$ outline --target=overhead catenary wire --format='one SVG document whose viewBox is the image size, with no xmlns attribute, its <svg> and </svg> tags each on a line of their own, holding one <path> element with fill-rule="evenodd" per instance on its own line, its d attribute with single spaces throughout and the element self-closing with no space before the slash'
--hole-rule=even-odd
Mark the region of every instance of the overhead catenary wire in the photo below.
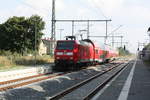
<svg viewBox="0 0 150 100">
<path fill-rule="evenodd" d="M 28 3 L 24 1 L 19 1 L 20 3 L 26 6 L 35 10 L 36 11 L 42 10 L 48 12 L 49 12 L 49 9 L 46 9 L 41 7 L 39 8 L 35 7 Z"/>
<path fill-rule="evenodd" d="M 101 7 L 96 5 L 98 4 L 94 1 L 96 0 L 93 0 L 94 3 L 93 3 L 96 8 L 95 10 L 97 10 L 99 14 L 101 11 L 101 15 L 106 19 L 107 19 L 109 18 L 105 16 L 104 12 L 103 12 Z M 98 11 L 98 9 L 99 9 L 99 10 Z"/>
</svg>

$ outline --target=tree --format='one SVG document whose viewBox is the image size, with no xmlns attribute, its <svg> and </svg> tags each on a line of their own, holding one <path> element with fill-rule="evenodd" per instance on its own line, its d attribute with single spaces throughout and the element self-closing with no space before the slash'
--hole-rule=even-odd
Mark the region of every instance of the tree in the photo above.
<svg viewBox="0 0 150 100">
<path fill-rule="evenodd" d="M 9 18 L 5 23 L 0 25 L 0 35 L 1 39 L 0 42 L 1 46 L 0 44 L 0 49 L 5 50 L 9 50 L 13 52 L 20 52 L 20 47 L 21 49 L 23 45 L 22 42 L 24 41 L 20 40 L 23 38 L 24 28 L 25 27 L 21 24 L 24 23 L 25 19 L 24 17 L 12 17 L 14 18 Z"/>
<path fill-rule="evenodd" d="M 38 49 L 41 38 L 43 34 L 42 30 L 43 30 L 45 26 L 45 22 L 42 21 L 42 18 L 38 17 L 40 16 L 35 15 L 33 16 L 32 16 L 27 20 L 28 24 L 29 25 L 27 29 L 28 29 L 27 32 L 26 36 L 28 40 L 27 43 L 28 44 L 27 47 L 28 49 L 33 50 L 34 50 L 35 42 L 35 37 L 36 39 L 36 44 L 37 42 L 36 48 Z"/>
<path fill-rule="evenodd" d="M 119 55 L 123 56 L 128 55 L 130 55 L 130 52 L 122 47 L 120 47 L 118 48 L 119 54 Z"/>
<path fill-rule="evenodd" d="M 145 49 L 150 50 L 150 43 L 145 46 L 144 47 Z"/>
<path fill-rule="evenodd" d="M 35 28 L 36 30 L 36 34 L 37 48 L 39 44 L 39 42 L 43 34 L 42 31 L 44 29 L 45 25 L 45 23 L 40 16 L 36 15 L 34 15 L 28 18 L 22 17 L 13 17 L 8 19 L 5 23 L 1 24 L 0 25 L 0 50 L 8 50 L 12 52 L 15 52 L 22 53 L 27 50 L 34 50 L 35 40 Z"/>
</svg>

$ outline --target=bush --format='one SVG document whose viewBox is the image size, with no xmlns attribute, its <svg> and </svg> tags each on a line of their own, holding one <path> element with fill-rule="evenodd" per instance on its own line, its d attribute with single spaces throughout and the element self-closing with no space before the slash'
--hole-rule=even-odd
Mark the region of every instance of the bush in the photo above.
<svg viewBox="0 0 150 100">
<path fill-rule="evenodd" d="M 39 64 L 37 65 L 43 64 L 47 64 L 53 62 L 54 62 L 53 58 L 47 55 L 42 56 L 38 56 L 37 54 L 36 58 L 36 62 L 35 59 L 34 52 L 32 51 L 29 52 L 31 53 L 23 56 L 22 55 L 22 54 L 17 53 L 13 53 L 9 51 L 0 51 L 0 67 L 19 65 L 27 66 L 32 65 Z"/>
<path fill-rule="evenodd" d="M 0 56 L 0 66 L 2 67 L 3 66 L 7 66 L 14 65 L 13 61 L 8 59 L 6 56 Z"/>
<path fill-rule="evenodd" d="M 128 50 L 124 50 L 124 48 L 120 47 L 118 49 L 120 57 L 121 56 L 131 55 L 131 54 Z"/>
<path fill-rule="evenodd" d="M 0 50 L 0 54 L 1 56 L 5 56 L 12 55 L 12 52 L 8 51 Z"/>
</svg>

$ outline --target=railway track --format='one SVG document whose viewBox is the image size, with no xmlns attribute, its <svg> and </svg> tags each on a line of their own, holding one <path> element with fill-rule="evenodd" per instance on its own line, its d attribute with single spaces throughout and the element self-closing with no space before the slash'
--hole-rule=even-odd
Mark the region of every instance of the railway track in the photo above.
<svg viewBox="0 0 150 100">
<path fill-rule="evenodd" d="M 66 74 L 68 73 L 63 72 L 65 73 L 54 73 L 50 72 L 52 73 L 42 74 L 36 75 L 22 78 L 18 79 L 11 80 L 3 82 L 0 82 L 0 91 L 5 91 L 9 89 L 13 89 L 19 87 L 30 84 L 37 82 L 38 82 L 48 79 L 52 78 Z"/>
<path fill-rule="evenodd" d="M 5 91 L 9 89 L 13 89 L 19 87 L 31 84 L 33 83 L 42 81 L 48 79 L 63 75 L 67 74 L 68 73 L 72 73 L 70 72 L 55 73 L 51 72 L 52 73 L 43 74 L 35 75 L 22 78 L 12 80 L 1 82 L 0 83 L 0 91 Z M 86 68 L 81 69 L 83 70 Z"/>
<path fill-rule="evenodd" d="M 42 74 L 36 75 L 22 78 L 18 79 L 11 80 L 2 82 L 0 82 L 0 92 L 3 91 L 5 91 L 9 89 L 12 89 L 27 85 L 38 82 L 48 79 L 53 78 L 59 76 L 61 76 L 72 72 L 66 72 L 58 73 L 50 72 L 52 73 Z M 82 68 L 84 69 L 80 69 L 82 70 L 86 70 L 86 68 Z M 110 66 L 109 64 L 105 64 L 105 65 L 109 65 Z"/>
<path fill-rule="evenodd" d="M 72 72 L 65 72 L 59 73 L 49 72 L 51 73 L 43 74 L 35 75 L 22 78 L 12 80 L 1 82 L 0 83 L 0 92 L 3 91 L 5 91 L 9 89 L 12 89 L 27 85 L 37 82 L 38 82 L 48 79 L 63 75 L 70 73 Z M 84 70 L 87 68 L 84 68 L 80 70 Z"/>
<path fill-rule="evenodd" d="M 65 90 L 50 97 L 50 100 L 60 100 L 58 99 L 65 100 L 70 99 L 74 100 L 72 99 L 79 100 L 89 100 L 99 91 L 113 78 L 129 64 L 127 63 L 123 63 L 125 64 L 120 63 L 118 64 L 113 65 L 115 66 L 110 67 L 102 72 L 95 75 L 79 83 L 74 85 L 75 86 L 70 87 Z M 92 82 L 99 80 L 101 79 L 99 78 L 102 78 L 103 76 L 103 81 L 99 82 L 101 83 L 98 82 L 99 84 L 88 92 L 88 93 L 84 94 L 84 93 L 83 90 L 89 91 L 86 88 L 91 86 L 92 85 L 94 84 Z M 77 95 L 78 93 L 79 95 L 79 96 Z M 83 93 L 84 95 L 83 97 Z"/>
</svg>

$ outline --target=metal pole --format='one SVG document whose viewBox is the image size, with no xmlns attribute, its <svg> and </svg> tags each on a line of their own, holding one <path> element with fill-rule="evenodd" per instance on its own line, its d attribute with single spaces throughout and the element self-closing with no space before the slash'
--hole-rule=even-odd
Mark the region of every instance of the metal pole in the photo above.
<svg viewBox="0 0 150 100">
<path fill-rule="evenodd" d="M 72 35 L 74 35 L 74 22 L 106 22 L 106 38 L 107 38 L 107 25 L 108 21 L 112 21 L 110 20 L 55 20 L 55 22 L 72 22 Z M 89 37 L 90 37 L 90 36 L 89 35 Z M 105 40 L 106 40 L 106 39 L 105 39 Z"/>
<path fill-rule="evenodd" d="M 56 39 L 55 34 L 55 22 L 56 24 L 55 15 L 55 0 L 53 0 L 52 3 L 52 18 L 51 31 L 51 38 L 50 49 L 50 53 L 52 56 L 53 52 L 53 51 Z"/>
<path fill-rule="evenodd" d="M 87 39 L 89 39 L 89 33 L 90 35 L 89 30 L 89 21 L 88 19 L 87 26 Z"/>
<path fill-rule="evenodd" d="M 140 49 L 139 46 L 139 41 L 138 44 L 138 51 Z"/>
<path fill-rule="evenodd" d="M 107 19 L 106 21 L 106 32 L 105 43 L 106 45 L 107 37 Z"/>
<path fill-rule="evenodd" d="M 72 21 L 72 37 L 74 34 L 74 21 Z"/>
<path fill-rule="evenodd" d="M 112 33 L 112 47 L 114 47 L 114 33 Z"/>
<path fill-rule="evenodd" d="M 61 29 L 60 31 L 60 41 L 61 39 Z"/>
<path fill-rule="evenodd" d="M 92 22 L 101 22 L 112 21 L 110 20 L 73 20 L 75 19 L 68 20 L 64 20 L 58 19 L 60 20 L 56 20 L 56 22 L 73 22 L 71 21 L 78 22 L 89 22 L 87 21 Z"/>
<path fill-rule="evenodd" d="M 24 33 L 24 41 L 23 46 L 24 44 L 23 49 L 25 50 L 22 50 L 22 56 L 24 56 L 26 51 L 25 43 L 26 39 L 25 32 Z"/>
<path fill-rule="evenodd" d="M 121 48 L 122 46 L 122 40 L 123 36 L 121 36 Z"/>
<path fill-rule="evenodd" d="M 61 41 L 61 36 L 62 32 L 64 29 L 58 29 L 60 32 L 60 39 Z"/>
<path fill-rule="evenodd" d="M 37 45 L 37 38 L 36 33 L 37 35 L 37 31 L 36 20 L 35 22 L 35 66 L 36 64 L 36 60 L 37 48 L 36 43 Z"/>
</svg>

